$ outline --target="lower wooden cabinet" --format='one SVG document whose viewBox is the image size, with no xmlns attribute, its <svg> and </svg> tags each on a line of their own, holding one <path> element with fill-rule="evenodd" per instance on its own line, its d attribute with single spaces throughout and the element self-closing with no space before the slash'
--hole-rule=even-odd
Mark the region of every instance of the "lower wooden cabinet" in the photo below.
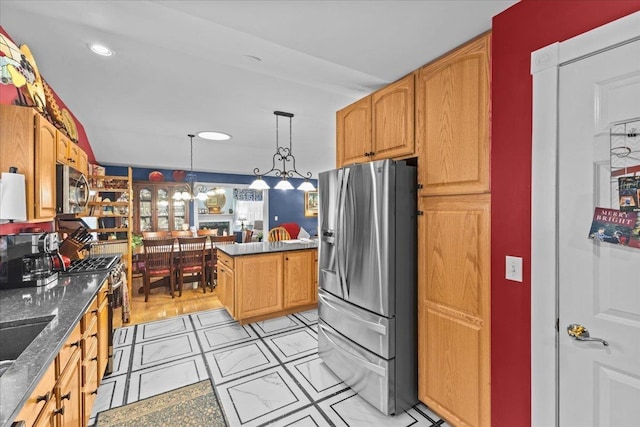
<svg viewBox="0 0 640 427">
<path fill-rule="evenodd" d="M 284 263 L 285 267 L 284 284 L 284 303 L 286 307 L 293 307 L 303 305 L 314 304 L 314 300 L 317 295 L 317 289 L 314 285 L 314 270 L 317 251 L 296 251 L 284 253 Z"/>
<path fill-rule="evenodd" d="M 218 275 L 217 290 L 220 301 L 234 318 L 242 323 L 260 320 L 286 314 L 317 304 L 317 249 L 307 250 L 279 252 L 232 257 L 218 253 Z"/>
<path fill-rule="evenodd" d="M 67 339 L 55 359 L 45 373 L 16 418 L 16 422 L 23 421 L 25 426 L 76 427 L 86 426 L 97 394 L 98 386 L 103 376 L 108 358 L 108 329 L 107 282 L 105 281 L 101 289 Z"/>
<path fill-rule="evenodd" d="M 418 270 L 419 274 L 418 291 L 418 361 L 419 365 L 418 398 L 451 424 L 458 426 L 490 426 L 490 194 L 476 195 L 427 197 L 419 199 L 419 208 L 424 214 L 419 217 L 419 231 Z"/>
<path fill-rule="evenodd" d="M 82 364 L 81 351 L 76 351 L 62 373 L 57 385 L 56 389 L 57 409 L 54 411 L 58 418 L 58 426 L 71 427 L 83 427 L 82 414 L 83 406 L 81 390 L 82 390 L 82 378 L 81 374 Z"/>
<path fill-rule="evenodd" d="M 237 257 L 235 261 L 236 296 L 237 318 L 247 318 L 259 316 L 283 309 L 283 257 L 281 252 L 261 255 Z"/>
</svg>

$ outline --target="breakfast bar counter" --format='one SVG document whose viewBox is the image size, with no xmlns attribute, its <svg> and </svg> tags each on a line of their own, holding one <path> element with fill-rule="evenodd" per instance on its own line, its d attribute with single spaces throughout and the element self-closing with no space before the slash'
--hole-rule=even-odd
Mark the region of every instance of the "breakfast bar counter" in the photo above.
<svg viewBox="0 0 640 427">
<path fill-rule="evenodd" d="M 220 301 L 231 315 L 242 324 L 263 320 L 288 314 L 293 312 L 311 309 L 317 306 L 318 269 L 317 264 L 317 240 L 294 240 L 288 241 L 223 245 L 217 246 L 217 290 Z"/>
</svg>

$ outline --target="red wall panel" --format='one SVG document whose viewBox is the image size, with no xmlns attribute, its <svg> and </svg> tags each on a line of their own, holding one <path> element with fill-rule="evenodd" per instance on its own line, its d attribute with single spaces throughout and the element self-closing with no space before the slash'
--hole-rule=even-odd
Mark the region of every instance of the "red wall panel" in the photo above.
<svg viewBox="0 0 640 427">
<path fill-rule="evenodd" d="M 531 409 L 530 402 L 530 315 L 531 293 L 530 280 L 531 184 L 532 80 L 530 74 L 530 53 L 549 44 L 567 39 L 639 10 L 640 0 L 617 1 L 523 0 L 493 18 L 492 73 L 492 132 L 491 137 L 492 229 L 491 243 L 492 259 L 492 426 L 530 426 Z M 508 282 L 504 277 L 506 254 L 524 257 L 524 283 Z"/>
</svg>

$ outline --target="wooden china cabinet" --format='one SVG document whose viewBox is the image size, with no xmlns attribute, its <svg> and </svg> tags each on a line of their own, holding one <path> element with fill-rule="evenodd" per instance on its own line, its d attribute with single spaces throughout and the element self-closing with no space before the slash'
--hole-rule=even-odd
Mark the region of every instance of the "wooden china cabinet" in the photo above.
<svg viewBox="0 0 640 427">
<path fill-rule="evenodd" d="M 172 197 L 176 191 L 188 191 L 188 186 L 184 183 L 172 183 L 134 182 L 134 233 L 140 234 L 144 231 L 166 231 L 183 230 L 183 224 L 189 224 L 189 208 L 190 202 L 182 200 L 174 200 Z"/>
</svg>

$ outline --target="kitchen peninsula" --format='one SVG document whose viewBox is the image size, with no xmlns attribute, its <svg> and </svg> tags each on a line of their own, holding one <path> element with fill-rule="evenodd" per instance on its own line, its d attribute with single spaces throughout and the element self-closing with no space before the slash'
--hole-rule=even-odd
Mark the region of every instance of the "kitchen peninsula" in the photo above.
<svg viewBox="0 0 640 427">
<path fill-rule="evenodd" d="M 220 301 L 231 315 L 242 324 L 263 320 L 317 307 L 318 280 L 317 257 L 317 241 L 289 241 L 222 245 L 218 247 L 217 276 L 217 288 Z"/>
</svg>

